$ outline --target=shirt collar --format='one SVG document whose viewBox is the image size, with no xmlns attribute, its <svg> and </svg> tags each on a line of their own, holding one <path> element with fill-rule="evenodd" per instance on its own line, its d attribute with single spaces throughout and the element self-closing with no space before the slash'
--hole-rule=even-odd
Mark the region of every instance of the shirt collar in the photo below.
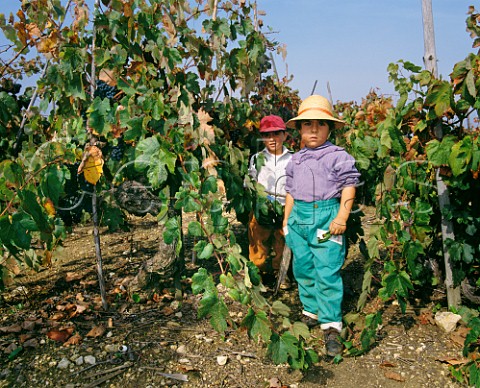
<svg viewBox="0 0 480 388">
<path fill-rule="evenodd" d="M 278 159 L 279 158 L 290 152 L 284 145 L 282 149 L 282 154 L 278 155 L 277 155 L 270 153 L 265 147 L 262 151 L 267 157 L 276 158 Z"/>
</svg>

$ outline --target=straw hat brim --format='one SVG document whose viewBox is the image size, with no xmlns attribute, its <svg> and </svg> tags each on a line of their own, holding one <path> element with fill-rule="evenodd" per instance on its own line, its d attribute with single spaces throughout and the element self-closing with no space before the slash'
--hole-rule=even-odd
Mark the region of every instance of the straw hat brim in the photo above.
<svg viewBox="0 0 480 388">
<path fill-rule="evenodd" d="M 291 129 L 295 129 L 296 121 L 307 120 L 320 120 L 333 121 L 336 129 L 340 129 L 346 124 L 345 121 L 341 120 L 318 111 L 310 111 L 302 113 L 298 116 L 291 119 L 286 123 L 286 127 Z"/>
</svg>

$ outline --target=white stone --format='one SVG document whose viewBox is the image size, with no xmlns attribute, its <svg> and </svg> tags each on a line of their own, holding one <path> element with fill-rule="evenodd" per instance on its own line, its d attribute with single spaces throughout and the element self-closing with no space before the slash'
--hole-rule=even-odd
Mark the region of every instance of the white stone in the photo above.
<svg viewBox="0 0 480 388">
<path fill-rule="evenodd" d="M 226 364 L 228 360 L 228 356 L 220 355 L 222 356 L 217 356 L 217 364 L 221 366 L 225 365 Z"/>
<path fill-rule="evenodd" d="M 86 363 L 91 365 L 95 365 L 96 361 L 96 358 L 94 356 L 88 355 L 84 357 L 85 364 Z"/>
<path fill-rule="evenodd" d="M 62 358 L 60 362 L 57 364 L 57 368 L 62 369 L 66 369 L 70 366 L 71 362 L 67 359 L 66 358 Z"/>
<path fill-rule="evenodd" d="M 435 315 L 435 320 L 436 324 L 446 332 L 449 333 L 455 330 L 457 323 L 462 319 L 461 315 L 456 314 L 449 312 L 437 312 Z"/>
<path fill-rule="evenodd" d="M 80 366 L 81 365 L 84 363 L 84 359 L 83 356 L 79 356 L 75 361 L 76 365 Z"/>
<path fill-rule="evenodd" d="M 176 350 L 177 353 L 180 354 L 185 354 L 187 353 L 187 349 L 186 349 L 185 345 L 180 345 Z"/>
</svg>

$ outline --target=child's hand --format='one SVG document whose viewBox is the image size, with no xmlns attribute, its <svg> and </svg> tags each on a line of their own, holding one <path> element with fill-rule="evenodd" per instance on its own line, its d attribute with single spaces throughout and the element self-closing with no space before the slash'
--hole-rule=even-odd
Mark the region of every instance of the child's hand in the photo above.
<svg viewBox="0 0 480 388">
<path fill-rule="evenodd" d="M 331 223 L 329 227 L 329 229 L 332 235 L 339 235 L 343 234 L 346 230 L 346 220 L 344 220 L 338 217 L 336 217 Z"/>
</svg>

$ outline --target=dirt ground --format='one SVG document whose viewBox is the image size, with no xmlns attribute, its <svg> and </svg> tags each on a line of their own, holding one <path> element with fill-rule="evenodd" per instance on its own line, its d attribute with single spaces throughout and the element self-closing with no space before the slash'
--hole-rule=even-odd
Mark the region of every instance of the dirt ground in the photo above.
<svg viewBox="0 0 480 388">
<path fill-rule="evenodd" d="M 450 376 L 448 366 L 460 361 L 464 334 L 461 327 L 448 335 L 435 325 L 433 318 L 434 308 L 446 303 L 441 291 L 428 300 L 409 307 L 405 316 L 395 304 L 384 304 L 377 299 L 370 300 L 366 309 L 373 312 L 383 308 L 383 324 L 378 333 L 378 343 L 367 354 L 357 357 L 345 356 L 338 365 L 321 355 L 320 361 L 306 372 L 294 371 L 286 365 L 275 365 L 266 356 L 266 346 L 251 341 L 244 330 L 229 330 L 224 337 L 214 331 L 208 321 L 197 319 L 196 307 L 199 297 L 192 294 L 186 277 L 183 296 L 178 300 L 171 285 L 166 284 L 154 291 L 132 292 L 128 287 L 129 281 L 138 271 L 143 262 L 157 251 L 160 232 L 154 219 L 131 218 L 132 231 L 110 233 L 103 230 L 100 236 L 109 307 L 107 312 L 103 310 L 98 288 L 94 242 L 91 226 L 77 227 L 69 235 L 61 252 L 53 261 L 52 267 L 38 272 L 28 272 L 16 277 L 1 300 L 0 345 L 0 387 L 223 387 L 319 387 L 461 387 Z M 344 269 L 345 294 L 344 313 L 354 313 L 361 285 L 363 270 L 362 258 L 352 249 Z M 272 301 L 279 298 L 296 312 L 300 309 L 296 287 L 276 295 L 268 291 L 265 296 Z M 308 344 L 321 354 L 323 349 L 322 335 L 319 328 L 313 328 Z M 239 323 L 244 313 L 240 307 L 231 309 L 231 318 Z M 200 263 L 192 264 L 190 253 L 186 260 L 189 271 L 195 271 Z"/>
</svg>

